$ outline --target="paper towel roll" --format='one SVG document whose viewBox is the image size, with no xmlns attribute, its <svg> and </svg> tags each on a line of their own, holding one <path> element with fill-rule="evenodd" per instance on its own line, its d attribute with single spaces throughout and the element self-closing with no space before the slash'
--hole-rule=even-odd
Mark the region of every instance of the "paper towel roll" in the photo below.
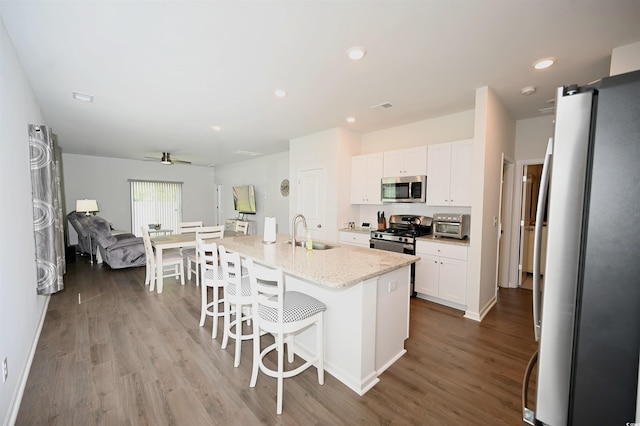
<svg viewBox="0 0 640 426">
<path fill-rule="evenodd" d="M 265 217 L 264 228 L 264 234 L 263 243 L 274 243 L 276 240 L 276 221 L 275 217 Z"/>
</svg>

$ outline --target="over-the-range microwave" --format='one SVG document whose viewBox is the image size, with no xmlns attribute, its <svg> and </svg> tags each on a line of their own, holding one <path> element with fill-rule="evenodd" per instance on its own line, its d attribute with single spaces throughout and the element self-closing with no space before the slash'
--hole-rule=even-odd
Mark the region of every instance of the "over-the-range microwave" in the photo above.
<svg viewBox="0 0 640 426">
<path fill-rule="evenodd" d="M 426 176 L 401 176 L 403 177 L 381 178 L 381 202 L 409 203 L 426 202 Z"/>
</svg>

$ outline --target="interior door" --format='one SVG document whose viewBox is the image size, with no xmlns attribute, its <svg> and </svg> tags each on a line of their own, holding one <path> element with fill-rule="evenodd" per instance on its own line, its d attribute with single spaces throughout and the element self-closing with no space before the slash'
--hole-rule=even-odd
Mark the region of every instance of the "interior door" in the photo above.
<svg viewBox="0 0 640 426">
<path fill-rule="evenodd" d="M 511 215 L 512 197 L 511 197 L 513 185 L 513 163 L 502 155 L 502 164 L 500 202 L 500 206 L 498 220 L 498 237 L 496 283 L 496 287 L 516 287 L 518 284 L 511 284 L 509 280 L 509 256 L 510 252 L 509 248 Z"/>
<path fill-rule="evenodd" d="M 325 184 L 324 169 L 315 169 L 301 170 L 299 173 L 299 184 L 298 211 L 305 216 L 308 228 L 311 233 L 311 239 L 325 239 L 325 198 Z M 302 232 L 301 227 L 297 232 Z M 306 238 L 306 234 L 302 237 Z"/>
</svg>

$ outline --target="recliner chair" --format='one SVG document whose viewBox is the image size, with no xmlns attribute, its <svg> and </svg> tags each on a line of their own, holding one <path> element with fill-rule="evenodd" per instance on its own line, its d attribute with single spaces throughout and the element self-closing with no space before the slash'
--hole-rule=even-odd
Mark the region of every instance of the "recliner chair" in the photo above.
<svg viewBox="0 0 640 426">
<path fill-rule="evenodd" d="M 133 233 L 112 230 L 110 224 L 103 218 L 99 216 L 89 216 L 73 211 L 67 215 L 67 219 L 78 233 L 78 242 L 81 251 L 85 253 L 94 253 L 98 259 L 100 259 L 113 269 L 141 266 L 145 266 L 146 262 L 146 258 L 144 244 L 141 237 L 135 237 Z"/>
</svg>

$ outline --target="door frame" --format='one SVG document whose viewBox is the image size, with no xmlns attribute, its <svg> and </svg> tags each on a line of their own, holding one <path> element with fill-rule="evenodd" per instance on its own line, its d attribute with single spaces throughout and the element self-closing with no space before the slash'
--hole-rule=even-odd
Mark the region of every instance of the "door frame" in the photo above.
<svg viewBox="0 0 640 426">
<path fill-rule="evenodd" d="M 520 160 L 516 162 L 516 171 L 513 189 L 514 200 L 513 207 L 515 212 L 516 206 L 519 210 L 519 220 L 512 220 L 512 228 L 510 257 L 509 280 L 516 287 L 520 287 L 522 276 L 521 272 L 522 268 L 524 217 L 523 218 L 524 207 L 523 186 L 525 183 L 522 178 L 526 177 L 525 172 L 525 166 L 543 164 L 545 159 L 529 159 L 527 160 Z M 514 184 L 519 181 L 518 185 Z"/>
<path fill-rule="evenodd" d="M 511 233 L 512 229 L 510 225 L 513 221 L 513 215 L 514 205 L 512 202 L 513 197 L 514 175 L 514 159 L 503 153 L 502 155 L 501 186 L 499 200 L 498 223 L 498 238 L 496 258 L 496 281 L 495 286 L 497 291 L 499 287 L 505 287 L 507 288 L 516 287 L 510 279 L 509 269 L 511 254 Z M 502 277 L 502 286 L 498 280 Z M 503 285 L 506 280 L 507 285 Z"/>
</svg>

